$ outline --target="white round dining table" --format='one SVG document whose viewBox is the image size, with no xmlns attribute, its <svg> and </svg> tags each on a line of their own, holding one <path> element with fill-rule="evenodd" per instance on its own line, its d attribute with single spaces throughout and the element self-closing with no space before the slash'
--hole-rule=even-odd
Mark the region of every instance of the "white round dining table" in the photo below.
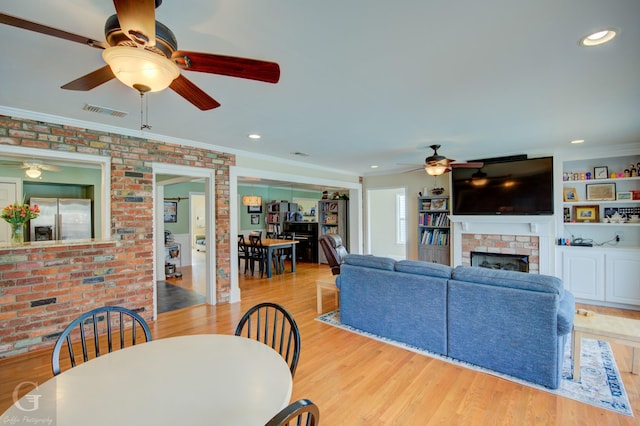
<svg viewBox="0 0 640 426">
<path fill-rule="evenodd" d="M 232 335 L 202 334 L 160 339 L 108 353 L 72 368 L 39 385 L 24 383 L 33 389 L 13 404 L 0 418 L 0 424 L 49 424 L 61 426 L 118 425 L 208 425 L 263 425 L 290 402 L 292 388 L 292 378 L 288 365 L 277 352 L 265 344 L 246 338 Z"/>
</svg>

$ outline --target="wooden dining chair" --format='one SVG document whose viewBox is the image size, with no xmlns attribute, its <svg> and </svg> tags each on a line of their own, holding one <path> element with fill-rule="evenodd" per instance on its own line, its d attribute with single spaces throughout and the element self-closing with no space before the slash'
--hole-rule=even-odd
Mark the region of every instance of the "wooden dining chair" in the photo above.
<svg viewBox="0 0 640 426">
<path fill-rule="evenodd" d="M 126 308 L 115 306 L 107 306 L 97 308 L 83 314 L 70 323 L 63 331 L 59 337 L 53 349 L 52 358 L 52 368 L 54 376 L 60 374 L 60 358 L 63 346 L 65 344 L 71 367 L 75 367 L 79 361 L 79 352 L 76 357 L 76 350 L 81 346 L 83 363 L 104 353 L 109 353 L 115 350 L 124 348 L 127 344 L 134 345 L 138 343 L 147 342 L 152 340 L 151 332 L 146 322 L 139 314 Z M 73 341 L 79 339 L 78 343 Z"/>
<path fill-rule="evenodd" d="M 302 399 L 292 403 L 283 409 L 271 419 L 267 422 L 265 426 L 281 426 L 293 424 L 297 426 L 318 426 L 320 414 L 318 406 L 308 399 Z M 296 423 L 290 423 L 294 421 Z"/>
<path fill-rule="evenodd" d="M 300 348 L 301 344 L 300 333 L 297 324 L 290 313 L 281 305 L 270 302 L 264 302 L 254 306 L 247 311 L 240 320 L 235 331 L 235 335 L 254 339 L 263 343 L 271 347 L 279 353 L 289 365 L 292 377 L 294 376 L 300 353 Z"/>
</svg>

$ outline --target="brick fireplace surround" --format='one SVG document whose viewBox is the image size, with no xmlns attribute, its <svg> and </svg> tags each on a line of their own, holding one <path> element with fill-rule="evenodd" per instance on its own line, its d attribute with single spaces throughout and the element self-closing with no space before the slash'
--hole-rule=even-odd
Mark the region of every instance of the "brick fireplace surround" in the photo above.
<svg viewBox="0 0 640 426">
<path fill-rule="evenodd" d="M 537 273 L 549 275 L 554 275 L 554 223 L 553 216 L 466 216 L 452 215 L 450 219 L 452 227 L 453 265 L 461 265 L 470 266 L 470 252 L 474 251 L 492 253 L 529 255 L 529 273 Z"/>
<path fill-rule="evenodd" d="M 471 266 L 470 257 L 471 251 L 489 253 L 527 255 L 529 262 L 529 273 L 539 273 L 539 237 L 527 235 L 507 235 L 485 234 L 470 234 L 462 233 L 462 265 L 467 266 Z"/>
</svg>

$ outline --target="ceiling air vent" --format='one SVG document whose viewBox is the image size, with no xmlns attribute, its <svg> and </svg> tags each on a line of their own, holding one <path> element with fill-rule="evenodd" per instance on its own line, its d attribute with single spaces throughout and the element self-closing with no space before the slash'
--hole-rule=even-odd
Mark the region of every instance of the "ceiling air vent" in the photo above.
<svg viewBox="0 0 640 426">
<path fill-rule="evenodd" d="M 310 154 L 302 152 L 297 151 L 295 152 L 290 153 L 295 156 L 305 157 L 309 157 L 310 155 Z"/>
<path fill-rule="evenodd" d="M 125 112 L 116 110 L 104 107 L 93 105 L 85 104 L 82 110 L 84 110 L 96 113 L 108 115 L 121 118 L 126 116 L 129 113 Z"/>
</svg>

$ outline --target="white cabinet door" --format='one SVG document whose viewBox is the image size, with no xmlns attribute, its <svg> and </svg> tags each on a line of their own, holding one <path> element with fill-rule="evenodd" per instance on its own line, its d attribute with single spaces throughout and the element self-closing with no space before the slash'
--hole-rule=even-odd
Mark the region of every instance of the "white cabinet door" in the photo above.
<svg viewBox="0 0 640 426">
<path fill-rule="evenodd" d="M 563 269 L 563 279 L 565 287 L 571 291 L 576 298 L 603 301 L 605 296 L 605 278 L 604 269 L 605 263 L 604 254 L 600 252 L 589 252 L 586 247 L 584 252 L 576 250 L 566 251 L 562 253 Z"/>
<path fill-rule="evenodd" d="M 633 252 L 609 253 L 606 256 L 606 280 L 607 284 L 606 293 L 606 301 L 629 304 L 640 305 L 640 257 L 637 251 Z"/>
</svg>

